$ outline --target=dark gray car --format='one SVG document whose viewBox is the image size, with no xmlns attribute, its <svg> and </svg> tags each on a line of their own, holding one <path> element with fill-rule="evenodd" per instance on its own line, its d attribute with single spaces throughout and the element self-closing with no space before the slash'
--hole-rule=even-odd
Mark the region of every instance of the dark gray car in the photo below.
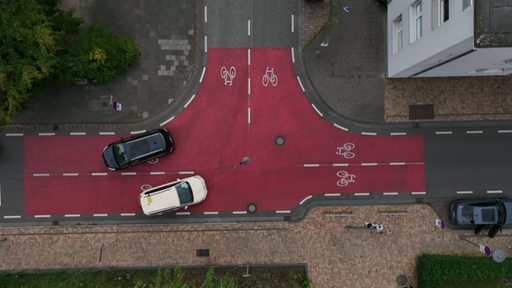
<svg viewBox="0 0 512 288">
<path fill-rule="evenodd" d="M 106 167 L 112 170 L 116 170 L 128 168 L 134 165 L 168 154 L 174 150 L 174 141 L 170 132 L 164 128 L 160 128 L 126 138 L 122 138 L 118 141 L 110 144 L 103 149 L 103 157 Z"/>
<path fill-rule="evenodd" d="M 451 203 L 451 219 L 454 224 L 461 227 L 473 228 L 479 225 L 498 225 L 503 226 L 512 224 L 512 200 L 504 198 L 502 199 L 476 199 L 458 200 Z"/>
</svg>

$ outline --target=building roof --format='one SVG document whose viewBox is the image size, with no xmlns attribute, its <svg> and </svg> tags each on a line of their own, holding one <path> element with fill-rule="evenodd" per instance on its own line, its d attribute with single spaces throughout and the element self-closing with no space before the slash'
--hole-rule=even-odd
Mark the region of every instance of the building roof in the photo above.
<svg viewBox="0 0 512 288">
<path fill-rule="evenodd" d="M 512 47 L 512 1 L 504 0 L 474 0 L 475 8 L 474 26 L 475 32 L 475 47 L 480 48 L 505 47 Z"/>
</svg>

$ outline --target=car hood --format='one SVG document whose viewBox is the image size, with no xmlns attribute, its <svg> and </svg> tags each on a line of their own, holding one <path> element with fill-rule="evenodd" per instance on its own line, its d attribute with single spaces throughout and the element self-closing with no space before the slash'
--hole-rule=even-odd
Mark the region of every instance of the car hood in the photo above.
<svg viewBox="0 0 512 288">
<path fill-rule="evenodd" d="M 103 154 L 103 159 L 105 163 L 106 166 L 110 169 L 115 169 L 119 167 L 119 166 L 114 156 L 113 150 L 113 146 L 108 146 L 104 149 Z"/>
</svg>

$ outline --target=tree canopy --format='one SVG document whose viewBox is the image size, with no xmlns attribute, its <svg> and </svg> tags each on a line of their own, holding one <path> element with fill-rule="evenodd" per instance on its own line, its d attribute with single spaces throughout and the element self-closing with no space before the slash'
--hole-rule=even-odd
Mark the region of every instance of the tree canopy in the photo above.
<svg viewBox="0 0 512 288">
<path fill-rule="evenodd" d="M 26 102 L 39 91 L 45 80 L 55 80 L 65 83 L 70 83 L 76 78 L 84 78 L 96 84 L 101 84 L 112 80 L 128 70 L 138 59 L 140 53 L 136 46 L 126 39 L 117 36 L 103 28 L 96 26 L 82 28 L 82 19 L 73 16 L 71 12 L 65 12 L 57 8 L 58 0 L 1 0 L 0 6 L 0 124 L 9 122 L 13 114 L 21 110 Z"/>
</svg>

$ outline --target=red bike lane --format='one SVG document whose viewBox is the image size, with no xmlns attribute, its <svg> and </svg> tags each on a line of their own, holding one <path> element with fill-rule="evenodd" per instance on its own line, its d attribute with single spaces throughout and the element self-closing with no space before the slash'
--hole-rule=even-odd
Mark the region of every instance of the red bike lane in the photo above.
<svg viewBox="0 0 512 288">
<path fill-rule="evenodd" d="M 294 73 L 290 49 L 208 49 L 208 64 L 200 90 L 184 111 L 166 126 L 173 133 L 177 149 L 170 155 L 162 158 L 155 164 L 145 163 L 125 171 L 108 171 L 101 161 L 101 148 L 121 136 L 25 136 L 25 212 L 30 215 L 53 214 L 140 213 L 137 196 L 143 185 L 156 185 L 179 178 L 183 178 L 190 173 L 202 175 L 206 179 L 209 192 L 207 199 L 199 205 L 190 207 L 188 211 L 242 211 L 251 203 L 257 204 L 259 210 L 291 210 L 305 197 L 313 194 L 400 192 L 425 191 L 423 136 L 368 136 L 345 132 L 322 119 L 314 110 L 304 95 Z M 249 159 L 248 163 L 241 163 L 244 156 Z"/>
</svg>

